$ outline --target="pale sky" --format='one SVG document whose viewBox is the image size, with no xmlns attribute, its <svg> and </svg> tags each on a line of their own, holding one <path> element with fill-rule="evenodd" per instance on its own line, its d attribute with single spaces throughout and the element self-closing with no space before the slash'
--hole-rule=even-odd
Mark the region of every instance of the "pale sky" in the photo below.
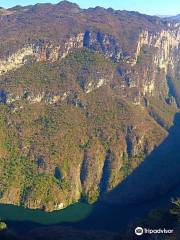
<svg viewBox="0 0 180 240">
<path fill-rule="evenodd" d="M 124 10 L 139 11 L 139 12 L 148 14 L 153 15 L 173 15 L 180 14 L 180 0 L 72 0 L 71 2 L 77 3 L 81 8 L 86 8 L 98 6 L 104 7 L 106 8 L 111 7 L 115 9 Z M 35 4 L 38 3 L 45 3 L 49 2 L 53 3 L 57 3 L 61 0 L 7 0 L 0 0 L 0 6 L 3 7 L 7 8 L 12 7 L 16 5 L 22 5 L 22 6 Z"/>
</svg>

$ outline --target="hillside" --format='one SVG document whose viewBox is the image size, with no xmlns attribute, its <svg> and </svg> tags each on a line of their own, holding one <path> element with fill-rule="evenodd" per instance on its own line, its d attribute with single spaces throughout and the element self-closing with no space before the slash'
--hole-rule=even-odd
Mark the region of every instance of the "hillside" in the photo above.
<svg viewBox="0 0 180 240">
<path fill-rule="evenodd" d="M 99 7 L 86 9 L 82 9 L 77 5 L 65 1 L 58 4 L 37 4 L 33 6 L 22 7 L 18 6 L 13 8 L 0 10 L 0 145 L 0 203 L 20 205 L 34 209 L 38 208 L 50 211 L 61 209 L 77 201 L 84 200 L 90 203 L 96 202 L 122 182 L 168 135 L 168 130 L 172 124 L 174 115 L 180 106 L 180 24 L 135 12 L 119 11 Z"/>
</svg>

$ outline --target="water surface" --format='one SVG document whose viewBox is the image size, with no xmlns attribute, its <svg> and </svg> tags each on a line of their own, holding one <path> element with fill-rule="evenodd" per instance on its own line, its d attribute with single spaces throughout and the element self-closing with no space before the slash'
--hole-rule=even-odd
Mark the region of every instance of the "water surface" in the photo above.
<svg viewBox="0 0 180 240">
<path fill-rule="evenodd" d="M 92 205 L 91 205 L 84 203 L 76 203 L 64 209 L 60 210 L 51 212 L 45 212 L 41 210 L 35 210 L 27 209 L 23 207 L 19 206 L 9 205 L 0 204 L 0 218 L 6 221 L 21 221 L 32 222 L 45 225 L 58 224 L 66 222 L 75 222 L 80 221 L 87 217 L 90 213 L 92 209 Z"/>
</svg>

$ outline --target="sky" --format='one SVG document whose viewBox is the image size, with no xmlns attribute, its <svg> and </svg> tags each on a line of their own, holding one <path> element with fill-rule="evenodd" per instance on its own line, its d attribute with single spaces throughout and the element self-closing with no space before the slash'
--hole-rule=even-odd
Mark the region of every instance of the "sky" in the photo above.
<svg viewBox="0 0 180 240">
<path fill-rule="evenodd" d="M 76 3 L 82 8 L 86 8 L 98 6 L 104 7 L 106 8 L 111 7 L 115 9 L 137 11 L 151 15 L 173 15 L 180 14 L 180 0 L 69 0 L 72 2 Z M 61 1 L 59 0 L 0 0 L 0 6 L 5 8 L 9 8 L 18 5 L 22 5 L 22 6 L 35 4 L 38 3 L 48 3 L 46 2 L 57 3 Z"/>
</svg>

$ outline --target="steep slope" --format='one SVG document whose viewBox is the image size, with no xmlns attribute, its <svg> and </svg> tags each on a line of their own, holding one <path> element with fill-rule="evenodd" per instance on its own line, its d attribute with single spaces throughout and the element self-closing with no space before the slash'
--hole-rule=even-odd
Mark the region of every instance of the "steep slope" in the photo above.
<svg viewBox="0 0 180 240">
<path fill-rule="evenodd" d="M 116 187 L 121 181 L 135 169 L 154 148 L 160 144 L 167 135 L 167 129 L 171 126 L 174 113 L 179 105 L 179 77 L 180 25 L 176 23 L 170 23 L 159 18 L 142 15 L 136 12 L 118 11 L 98 7 L 93 9 L 82 10 L 75 4 L 67 2 L 62 2 L 56 5 L 48 4 L 38 4 L 34 6 L 1 9 L 0 14 L 0 57 L 0 113 L 0 137 L 0 203 L 21 204 L 30 208 L 40 208 L 50 211 L 63 208 L 83 198 L 90 203 L 94 202 Z"/>
</svg>

